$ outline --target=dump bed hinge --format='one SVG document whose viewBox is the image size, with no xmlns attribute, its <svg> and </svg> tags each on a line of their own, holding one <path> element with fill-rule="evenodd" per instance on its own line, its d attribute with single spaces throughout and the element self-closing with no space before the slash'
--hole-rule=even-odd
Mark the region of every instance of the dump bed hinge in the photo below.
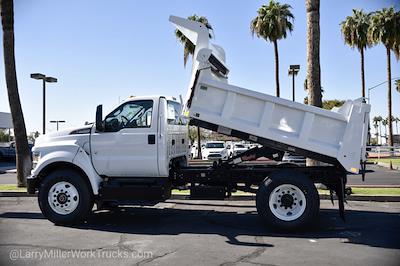
<svg viewBox="0 0 400 266">
<path fill-rule="evenodd" d="M 229 166 L 237 164 L 246 161 L 250 161 L 255 160 L 258 158 L 263 157 L 276 161 L 281 161 L 284 154 L 284 152 L 272 148 L 266 147 L 255 147 L 235 156 L 232 157 L 225 161 L 214 162 L 214 168 L 217 167 Z"/>
</svg>

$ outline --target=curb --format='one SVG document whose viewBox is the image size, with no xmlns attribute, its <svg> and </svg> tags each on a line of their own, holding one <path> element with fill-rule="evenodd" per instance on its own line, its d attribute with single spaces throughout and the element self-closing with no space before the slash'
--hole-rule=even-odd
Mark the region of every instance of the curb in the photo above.
<svg viewBox="0 0 400 266">
<path fill-rule="evenodd" d="M 366 201 L 385 202 L 400 202 L 400 196 L 378 196 L 368 195 L 362 196 L 364 195 L 349 195 L 351 196 L 347 196 L 346 200 L 351 201 Z M 224 200 L 236 201 L 240 201 L 255 200 L 257 196 L 249 195 L 245 195 L 241 196 L 232 196 Z M 186 200 L 190 200 L 190 196 L 188 195 L 172 195 L 170 199 Z M 319 196 L 321 200 L 331 200 L 330 195 L 326 195 L 320 194 Z M 336 196 L 334 196 L 334 200 L 337 200 Z M 197 200 L 202 200 L 200 199 L 194 199 Z"/>
<path fill-rule="evenodd" d="M 349 195 L 351 196 L 347 196 L 346 200 L 349 201 L 365 201 L 384 202 L 400 202 L 400 196 L 394 196 L 384 195 L 380 196 L 370 195 Z M 320 199 L 328 200 L 332 199 L 330 197 L 330 195 L 320 195 Z M 336 198 L 338 197 L 334 196 L 334 200 L 338 199 Z"/>
<path fill-rule="evenodd" d="M 348 187 L 353 188 L 400 188 L 400 185 L 349 185 L 347 186 L 346 185 L 346 189 Z"/>
<path fill-rule="evenodd" d="M 0 193 L 0 197 L 37 197 L 37 194 L 27 194 L 27 192 L 23 192 L 9 191 L 3 191 L 1 192 Z"/>
<path fill-rule="evenodd" d="M 10 170 L 5 170 L 6 173 L 12 173 L 16 174 L 17 172 L 17 170 L 15 169 L 8 169 Z"/>
<path fill-rule="evenodd" d="M 351 195 L 347 196 L 346 200 L 351 201 L 365 201 L 386 202 L 400 202 L 400 196 L 385 196 L 363 195 Z M 0 197 L 37 197 L 37 194 L 28 194 L 25 192 L 16 192 L 9 191 L 5 192 L 0 192 Z M 243 195 L 241 196 L 232 196 L 228 198 L 224 199 L 217 199 L 215 200 L 238 201 L 246 201 L 255 200 L 257 196 L 249 195 Z M 190 195 L 172 195 L 170 199 L 175 200 L 190 200 Z M 330 195 L 319 194 L 320 198 L 322 200 L 331 200 Z M 335 201 L 337 199 L 335 195 L 334 197 Z M 213 200 L 211 199 L 203 199 L 206 200 Z M 197 200 L 203 200 L 201 199 L 194 199 Z"/>
<path fill-rule="evenodd" d="M 377 162 L 377 165 L 382 167 L 390 169 L 390 164 L 388 163 Z M 392 164 L 392 168 L 394 168 L 391 170 L 400 170 L 400 166 L 399 166 Z"/>
</svg>

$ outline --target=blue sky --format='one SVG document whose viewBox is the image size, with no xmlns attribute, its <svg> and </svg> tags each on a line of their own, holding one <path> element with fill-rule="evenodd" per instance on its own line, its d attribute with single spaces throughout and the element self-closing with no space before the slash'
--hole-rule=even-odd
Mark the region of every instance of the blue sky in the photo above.
<svg viewBox="0 0 400 266">
<path fill-rule="evenodd" d="M 129 95 L 141 95 L 158 94 L 178 96 L 185 95 L 190 74 L 190 62 L 183 68 L 183 49 L 174 36 L 174 26 L 167 20 L 170 14 L 184 17 L 194 14 L 207 16 L 214 29 L 215 38 L 214 42 L 224 47 L 230 72 L 229 81 L 233 84 L 273 95 L 275 91 L 273 46 L 263 40 L 252 37 L 249 30 L 250 21 L 256 16 L 257 9 L 268 1 L 187 0 L 109 1 L 57 1 L 43 0 L 29 1 L 15 0 L 15 25 L 16 57 L 18 84 L 28 132 L 41 131 L 42 119 L 42 97 L 41 82 L 30 79 L 30 73 L 41 72 L 59 79 L 59 83 L 47 85 L 47 120 L 67 120 L 60 128 L 80 126 L 86 121 L 94 121 L 95 106 L 102 103 L 107 111 Z M 356 0 L 350 1 L 338 0 L 334 1 L 321 1 L 321 60 L 322 82 L 325 91 L 323 99 L 354 99 L 361 96 L 360 65 L 360 56 L 357 50 L 353 50 L 344 44 L 340 32 L 340 22 L 356 8 L 362 8 L 368 12 L 394 5 L 399 10 L 398 1 Z M 301 64 L 301 70 L 296 78 L 297 92 L 297 101 L 302 101 L 306 94 L 302 89 L 306 73 L 306 15 L 304 1 L 287 1 L 280 1 L 290 4 L 295 17 L 294 30 L 286 39 L 279 42 L 281 97 L 291 99 L 291 79 L 286 75 L 289 64 Z M 366 88 L 371 87 L 386 80 L 386 54 L 382 44 L 365 51 Z M 387 116 L 386 102 L 387 85 L 383 85 L 371 91 L 372 116 L 379 114 Z M 0 76 L 0 111 L 9 111 L 4 75 Z M 393 114 L 400 118 L 400 94 L 393 89 Z M 400 65 L 392 54 L 392 77 L 400 77 Z M 55 125 L 47 123 L 48 132 L 55 130 Z M 4 73 L 4 65 L 0 63 L 0 72 Z M 4 57 L 1 48 L 0 57 Z"/>
</svg>

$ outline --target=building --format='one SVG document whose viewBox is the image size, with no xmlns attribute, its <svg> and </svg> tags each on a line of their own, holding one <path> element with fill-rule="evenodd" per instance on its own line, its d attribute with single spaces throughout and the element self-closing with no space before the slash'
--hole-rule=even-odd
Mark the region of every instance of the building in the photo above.
<svg viewBox="0 0 400 266">
<path fill-rule="evenodd" d="M 9 129 L 13 128 L 12 119 L 11 114 L 9 113 L 4 112 L 0 112 L 0 129 Z"/>
<path fill-rule="evenodd" d="M 2 112 L 0 112 L 0 130 L 7 130 L 8 128 L 8 135 L 11 136 L 11 130 L 13 127 L 12 118 L 10 113 Z M 10 139 L 9 140 L 10 142 Z"/>
</svg>

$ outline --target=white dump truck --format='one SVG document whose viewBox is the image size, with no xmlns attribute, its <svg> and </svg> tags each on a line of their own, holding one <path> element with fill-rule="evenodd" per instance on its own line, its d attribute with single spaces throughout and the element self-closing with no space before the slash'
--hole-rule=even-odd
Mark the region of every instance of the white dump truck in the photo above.
<svg viewBox="0 0 400 266">
<path fill-rule="evenodd" d="M 97 108 L 95 125 L 77 129 L 63 131 L 39 137 L 33 149 L 34 170 L 28 180 L 28 193 L 38 193 L 38 203 L 45 217 L 56 224 L 70 224 L 82 222 L 92 211 L 94 203 L 101 209 L 122 205 L 144 203 L 153 204 L 170 198 L 172 188 L 190 187 L 190 199 L 225 199 L 238 190 L 256 193 L 256 208 L 261 218 L 270 225 L 280 228 L 293 229 L 309 225 L 316 221 L 319 213 L 319 195 L 313 183 L 324 183 L 338 197 L 340 214 L 344 218 L 345 183 L 348 173 L 365 174 L 366 144 L 370 106 L 361 99 L 346 102 L 342 107 L 329 111 L 275 97 L 229 84 L 224 50 L 220 46 L 210 43 L 208 26 L 178 17 L 171 16 L 170 20 L 196 47 L 193 58 L 192 75 L 184 108 L 175 98 L 162 96 L 132 97 L 123 102 L 103 118 L 101 104 Z M 188 166 L 189 143 L 187 123 L 262 145 L 248 150 L 225 161 L 214 161 L 213 166 Z M 275 164 L 261 165 L 241 162 L 263 157 L 278 161 L 282 159 L 284 152 L 300 155 L 323 162 L 322 166 L 300 166 L 293 164 Z"/>
</svg>

